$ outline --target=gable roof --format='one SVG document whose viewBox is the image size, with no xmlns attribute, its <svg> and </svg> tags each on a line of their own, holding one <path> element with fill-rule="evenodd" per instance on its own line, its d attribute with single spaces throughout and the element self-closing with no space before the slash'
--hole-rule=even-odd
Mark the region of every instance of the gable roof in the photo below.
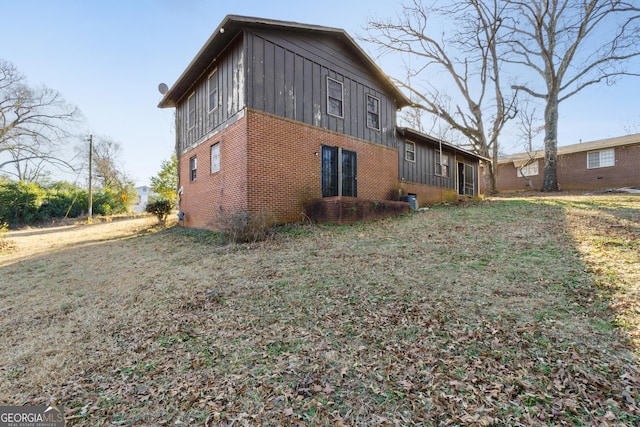
<svg viewBox="0 0 640 427">
<path fill-rule="evenodd" d="M 599 150 L 634 144 L 640 144 L 640 134 L 632 134 L 623 136 L 604 139 L 583 143 L 561 146 L 557 148 L 557 156 L 562 155 Z M 545 153 L 543 149 L 533 152 L 527 152 L 514 154 L 501 157 L 498 161 L 499 164 L 512 162 L 516 163 L 531 160 L 544 158 Z"/>
<path fill-rule="evenodd" d="M 377 65 L 344 30 L 336 28 L 251 17 L 232 15 L 227 15 L 205 43 L 182 74 L 166 93 L 158 105 L 159 108 L 175 107 L 207 69 L 212 62 L 219 56 L 233 39 L 245 29 L 256 28 L 265 28 L 276 29 L 283 32 L 298 32 L 321 33 L 333 37 L 354 53 L 355 57 L 360 60 L 395 98 L 399 109 L 411 104 L 410 100 L 393 84 L 389 77 Z"/>
<path fill-rule="evenodd" d="M 413 142 L 426 143 L 438 148 L 441 146 L 456 153 L 488 162 L 490 162 L 490 159 L 479 155 L 455 145 L 441 140 L 413 129 L 402 127 L 398 127 L 397 129 L 400 134 Z"/>
</svg>

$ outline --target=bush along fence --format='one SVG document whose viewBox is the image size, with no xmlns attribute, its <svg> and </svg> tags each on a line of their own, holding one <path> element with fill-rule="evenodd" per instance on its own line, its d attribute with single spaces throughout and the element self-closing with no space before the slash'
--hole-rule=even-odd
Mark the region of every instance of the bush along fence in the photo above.
<svg viewBox="0 0 640 427">
<path fill-rule="evenodd" d="M 64 218 L 76 218 L 85 215 L 88 210 L 88 191 L 66 182 L 59 182 L 48 184 L 29 183 L 0 178 L 0 223 L 7 223 L 11 225 L 30 224 Z M 122 192 L 109 189 L 100 189 L 93 192 L 92 203 L 94 215 L 108 215 L 126 212 L 128 207 L 127 197 L 122 198 Z"/>
</svg>

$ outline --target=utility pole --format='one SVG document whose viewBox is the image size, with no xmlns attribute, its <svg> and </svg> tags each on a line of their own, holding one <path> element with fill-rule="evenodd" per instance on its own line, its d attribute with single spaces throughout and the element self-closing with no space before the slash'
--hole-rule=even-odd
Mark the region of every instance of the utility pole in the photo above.
<svg viewBox="0 0 640 427">
<path fill-rule="evenodd" d="M 88 223 L 90 224 L 92 221 L 92 144 L 92 135 L 90 135 L 89 140 L 89 178 L 88 183 L 89 191 L 88 214 Z"/>
</svg>

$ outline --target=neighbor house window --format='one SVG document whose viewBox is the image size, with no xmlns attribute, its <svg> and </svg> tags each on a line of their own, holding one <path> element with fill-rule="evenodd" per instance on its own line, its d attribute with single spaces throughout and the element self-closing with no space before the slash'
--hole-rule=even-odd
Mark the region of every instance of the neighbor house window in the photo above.
<svg viewBox="0 0 640 427">
<path fill-rule="evenodd" d="M 197 156 L 196 158 L 195 156 L 190 158 L 189 162 L 190 174 L 190 179 L 191 181 L 195 181 L 197 176 Z"/>
<path fill-rule="evenodd" d="M 378 130 L 380 129 L 379 112 L 379 99 L 376 98 L 370 95 L 367 95 L 367 127 Z"/>
<path fill-rule="evenodd" d="M 218 98 L 218 89 L 217 70 L 209 74 L 208 83 L 208 111 L 210 112 L 218 108 L 219 103 Z"/>
<path fill-rule="evenodd" d="M 520 177 L 534 176 L 538 175 L 539 172 L 538 167 L 538 160 L 535 160 L 530 163 L 521 166 L 517 168 L 517 176 Z"/>
<path fill-rule="evenodd" d="M 597 151 L 587 153 L 587 169 L 606 167 L 610 167 L 615 165 L 615 158 L 614 149 L 609 149 L 605 150 Z"/>
<path fill-rule="evenodd" d="M 405 146 L 405 158 L 406 160 L 411 162 L 415 162 L 415 143 L 413 142 L 406 141 Z"/>
<path fill-rule="evenodd" d="M 447 177 L 449 176 L 449 156 L 446 154 L 439 152 L 441 151 L 436 151 L 435 160 L 435 165 L 436 175 Z"/>
<path fill-rule="evenodd" d="M 188 129 L 192 129 L 195 125 L 196 107 L 195 97 L 194 95 L 196 94 L 192 94 L 188 99 L 187 103 L 188 113 L 187 124 L 188 122 Z"/>
<path fill-rule="evenodd" d="M 341 82 L 328 78 L 327 81 L 327 110 L 328 114 L 333 115 L 339 117 L 343 117 L 343 85 Z"/>
<path fill-rule="evenodd" d="M 211 146 L 211 173 L 219 172 L 220 168 L 220 145 L 221 144 L 217 143 Z"/>
</svg>

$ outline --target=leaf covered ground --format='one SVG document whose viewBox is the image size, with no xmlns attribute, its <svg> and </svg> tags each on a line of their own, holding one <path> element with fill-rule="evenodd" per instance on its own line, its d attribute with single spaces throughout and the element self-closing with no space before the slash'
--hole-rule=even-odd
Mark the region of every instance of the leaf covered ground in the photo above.
<svg viewBox="0 0 640 427">
<path fill-rule="evenodd" d="M 0 253 L 0 405 L 29 405 L 57 403 L 64 407 L 68 425 L 87 426 L 153 425 L 224 426 L 262 425 L 323 426 L 467 425 L 640 425 L 639 321 L 640 203 L 639 196 L 567 196 L 496 199 L 434 208 L 424 213 L 352 226 L 298 226 L 282 228 L 267 242 L 250 245 L 225 245 L 215 232 L 179 228 L 131 227 L 102 237 L 61 245 L 25 256 L 16 237 L 14 253 Z"/>
</svg>

